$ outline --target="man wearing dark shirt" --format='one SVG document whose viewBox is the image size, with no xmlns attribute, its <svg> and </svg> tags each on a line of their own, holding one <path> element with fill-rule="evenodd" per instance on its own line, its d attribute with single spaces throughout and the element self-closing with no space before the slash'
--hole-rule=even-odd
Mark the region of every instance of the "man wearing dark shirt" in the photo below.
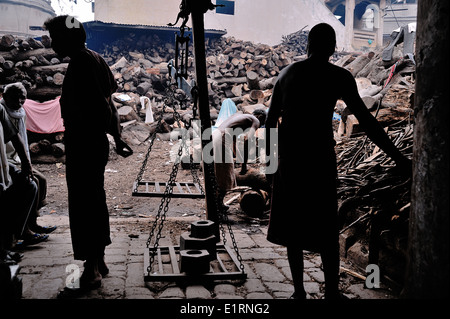
<svg viewBox="0 0 450 319">
<path fill-rule="evenodd" d="M 334 108 L 338 99 L 342 99 L 357 118 L 371 140 L 376 144 L 401 167 L 409 171 L 411 167 L 410 160 L 406 159 L 394 145 L 377 121 L 368 111 L 358 93 L 356 82 L 350 72 L 328 62 L 335 50 L 336 40 L 335 32 L 329 24 L 321 23 L 311 29 L 308 39 L 308 58 L 304 61 L 293 63 L 282 71 L 275 85 L 266 123 L 266 128 L 278 128 L 279 153 L 278 170 L 273 176 L 273 187 L 269 228 L 267 237 L 269 241 L 287 247 L 288 258 L 293 278 L 295 291 L 294 298 L 307 298 L 303 285 L 303 250 L 319 252 L 321 256 L 325 278 L 325 298 L 337 298 L 341 296 L 338 291 L 339 269 L 339 255 L 336 183 L 337 178 L 336 155 L 334 150 L 335 142 L 333 138 L 332 119 Z M 313 123 L 304 122 L 300 128 L 297 120 L 304 115 L 305 110 L 315 115 Z M 314 133 L 304 137 L 305 132 Z"/>
<path fill-rule="evenodd" d="M 63 85 L 60 101 L 65 130 L 66 162 L 66 176 L 68 191 L 70 227 L 75 260 L 85 260 L 85 268 L 80 280 L 81 290 L 92 289 L 101 286 L 101 280 L 109 271 L 104 261 L 104 248 L 111 243 L 110 234 L 109 217 L 104 186 L 104 173 L 109 153 L 109 143 L 106 133 L 112 134 L 115 142 L 117 153 L 125 157 L 133 153 L 127 144 L 121 139 L 121 135 L 117 111 L 111 102 L 111 94 L 116 91 L 117 85 L 109 67 L 99 54 L 85 47 L 86 34 L 83 25 L 70 16 L 58 16 L 45 22 L 44 26 L 49 31 L 54 51 L 61 57 L 71 57 Z"/>
</svg>

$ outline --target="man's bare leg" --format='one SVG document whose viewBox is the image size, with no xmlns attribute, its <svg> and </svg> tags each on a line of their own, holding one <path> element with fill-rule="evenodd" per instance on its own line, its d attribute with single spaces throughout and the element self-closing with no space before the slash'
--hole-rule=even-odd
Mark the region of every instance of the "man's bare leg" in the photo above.
<svg viewBox="0 0 450 319">
<path fill-rule="evenodd" d="M 298 299 L 306 299 L 306 294 L 303 283 L 303 274 L 304 270 L 303 253 L 302 249 L 296 247 L 288 246 L 287 249 L 288 260 L 293 280 L 294 286 L 294 293 L 291 298 Z"/>
</svg>

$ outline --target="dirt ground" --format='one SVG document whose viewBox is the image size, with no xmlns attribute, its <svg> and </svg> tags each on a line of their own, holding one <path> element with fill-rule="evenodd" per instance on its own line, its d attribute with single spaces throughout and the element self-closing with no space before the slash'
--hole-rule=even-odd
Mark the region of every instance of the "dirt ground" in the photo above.
<svg viewBox="0 0 450 319">
<path fill-rule="evenodd" d="M 126 158 L 117 155 L 112 149 L 113 145 L 111 145 L 110 158 L 105 170 L 105 188 L 108 208 L 111 218 L 126 218 L 130 217 L 148 219 L 150 224 L 156 215 L 161 202 L 161 198 L 143 197 L 136 197 L 132 196 L 133 183 L 136 179 L 148 149 L 148 143 L 137 145 L 130 144 L 134 152 L 130 157 Z M 40 209 L 40 216 L 50 214 L 68 216 L 67 190 L 65 176 L 65 163 L 58 162 L 50 164 L 33 164 L 34 167 L 45 175 L 47 179 L 47 205 Z M 170 153 L 174 143 L 157 139 L 154 143 L 149 159 L 146 171 L 143 176 L 143 180 L 166 182 L 169 178 L 174 163 L 170 158 Z M 204 199 L 186 199 L 174 198 L 170 201 L 167 216 L 189 220 L 193 218 L 206 219 L 206 205 Z M 236 200 L 231 203 L 228 215 L 232 223 L 238 222 L 244 229 L 254 227 L 256 231 L 260 225 L 268 223 L 268 212 L 260 219 L 249 218 L 240 209 Z M 180 166 L 176 181 L 192 182 L 193 178 L 189 169 L 184 169 Z M 239 193 L 230 193 L 225 199 L 226 201 L 234 197 Z M 198 169 L 198 175 L 203 185 L 203 173 Z M 90 203 L 86 203 L 87 208 Z"/>
</svg>

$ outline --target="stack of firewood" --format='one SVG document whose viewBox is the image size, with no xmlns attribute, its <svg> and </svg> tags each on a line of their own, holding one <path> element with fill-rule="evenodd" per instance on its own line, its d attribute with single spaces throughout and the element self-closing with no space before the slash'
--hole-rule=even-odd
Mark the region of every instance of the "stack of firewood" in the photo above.
<svg viewBox="0 0 450 319">
<path fill-rule="evenodd" d="M 41 41 L 30 38 L 23 39 L 14 37 L 11 35 L 3 35 L 0 41 L 0 85 L 16 82 L 22 82 L 28 91 L 28 98 L 40 101 L 44 101 L 52 99 L 61 94 L 61 88 L 67 68 L 67 60 L 61 61 L 50 47 L 50 41 L 47 36 L 43 36 Z"/>
<path fill-rule="evenodd" d="M 395 163 L 365 136 L 343 139 L 336 147 L 338 170 L 338 195 L 339 207 L 341 256 L 352 258 L 354 254 L 361 255 L 356 260 L 355 265 L 365 269 L 366 265 L 370 263 L 378 264 L 384 273 L 399 283 L 403 282 L 404 268 L 406 259 L 409 213 L 411 202 L 411 171 L 404 167 L 396 167 Z M 391 127 L 386 131 L 397 148 L 408 158 L 412 159 L 413 143 L 413 124 L 406 123 Z"/>
</svg>

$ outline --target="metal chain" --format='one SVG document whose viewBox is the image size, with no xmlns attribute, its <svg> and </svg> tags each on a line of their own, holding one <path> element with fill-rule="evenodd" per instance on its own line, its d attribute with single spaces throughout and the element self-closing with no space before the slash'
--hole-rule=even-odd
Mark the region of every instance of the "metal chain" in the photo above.
<svg viewBox="0 0 450 319">
<path fill-rule="evenodd" d="M 147 240 L 147 248 L 150 248 L 151 241 L 154 235 L 154 232 L 158 225 L 158 220 L 160 219 L 159 225 L 152 251 L 149 250 L 150 258 L 149 265 L 147 269 L 148 274 L 150 274 L 152 265 L 154 261 L 157 250 L 159 246 L 159 242 L 169 206 L 169 204 L 172 198 L 173 188 L 174 182 L 175 182 L 179 167 L 179 161 L 176 161 L 173 167 L 168 181 L 156 216 L 148 239 Z M 178 150 L 178 156 L 181 160 L 183 149 L 183 143 Z M 163 213 L 161 216 L 161 211 Z"/>
<path fill-rule="evenodd" d="M 149 250 L 149 264 L 146 271 L 150 275 L 157 251 L 162 231 L 173 192 L 173 188 L 178 172 L 184 149 L 190 157 L 190 169 L 194 182 L 198 184 L 203 195 L 205 194 L 196 170 L 194 168 L 193 157 L 190 156 L 189 149 L 184 138 L 182 138 L 182 142 L 178 150 L 178 158 L 175 162 L 164 192 L 147 241 L 147 247 Z M 192 120 L 197 116 L 198 102 L 198 89 L 195 85 L 191 92 L 193 99 L 193 118 L 189 121 L 184 121 L 175 106 L 175 102 L 179 102 L 181 110 L 187 99 L 180 100 L 176 96 L 177 83 L 172 80 L 170 69 L 169 74 L 168 86 L 166 89 L 166 97 L 163 105 L 162 114 L 164 114 L 167 106 L 171 105 L 173 109 L 173 117 L 181 129 L 181 122 L 183 122 L 186 129 L 192 128 Z M 227 243 L 225 229 L 223 225 L 225 223 L 227 226 L 235 253 L 238 261 L 241 272 L 244 273 L 244 267 L 243 260 L 239 252 L 235 237 L 227 215 L 223 210 L 223 206 L 219 203 L 218 196 L 218 186 L 214 171 L 211 165 L 206 165 L 209 171 L 219 219 L 219 225 L 223 239 L 223 245 Z M 155 130 L 145 141 L 150 139 L 150 143 L 142 165 L 138 174 L 133 192 L 137 192 L 138 185 L 141 181 L 146 169 L 150 155 L 157 133 L 161 128 L 163 116 L 161 115 L 159 119 Z M 156 228 L 157 231 L 152 251 L 150 249 L 151 242 L 155 234 Z"/>
<path fill-rule="evenodd" d="M 210 174 L 209 175 L 214 195 L 215 194 L 214 198 L 217 211 L 219 219 L 219 226 L 222 236 L 223 243 L 225 246 L 227 241 L 225 229 L 223 225 L 225 223 L 227 226 L 228 230 L 232 243 L 233 250 L 235 251 L 237 260 L 239 261 L 239 267 L 242 273 L 245 273 L 245 269 L 241 255 L 240 255 L 236 240 L 230 223 L 228 217 L 228 215 L 224 212 L 222 204 L 219 200 L 218 195 L 218 186 L 213 166 L 209 165 L 208 164 L 207 168 Z"/>
</svg>

